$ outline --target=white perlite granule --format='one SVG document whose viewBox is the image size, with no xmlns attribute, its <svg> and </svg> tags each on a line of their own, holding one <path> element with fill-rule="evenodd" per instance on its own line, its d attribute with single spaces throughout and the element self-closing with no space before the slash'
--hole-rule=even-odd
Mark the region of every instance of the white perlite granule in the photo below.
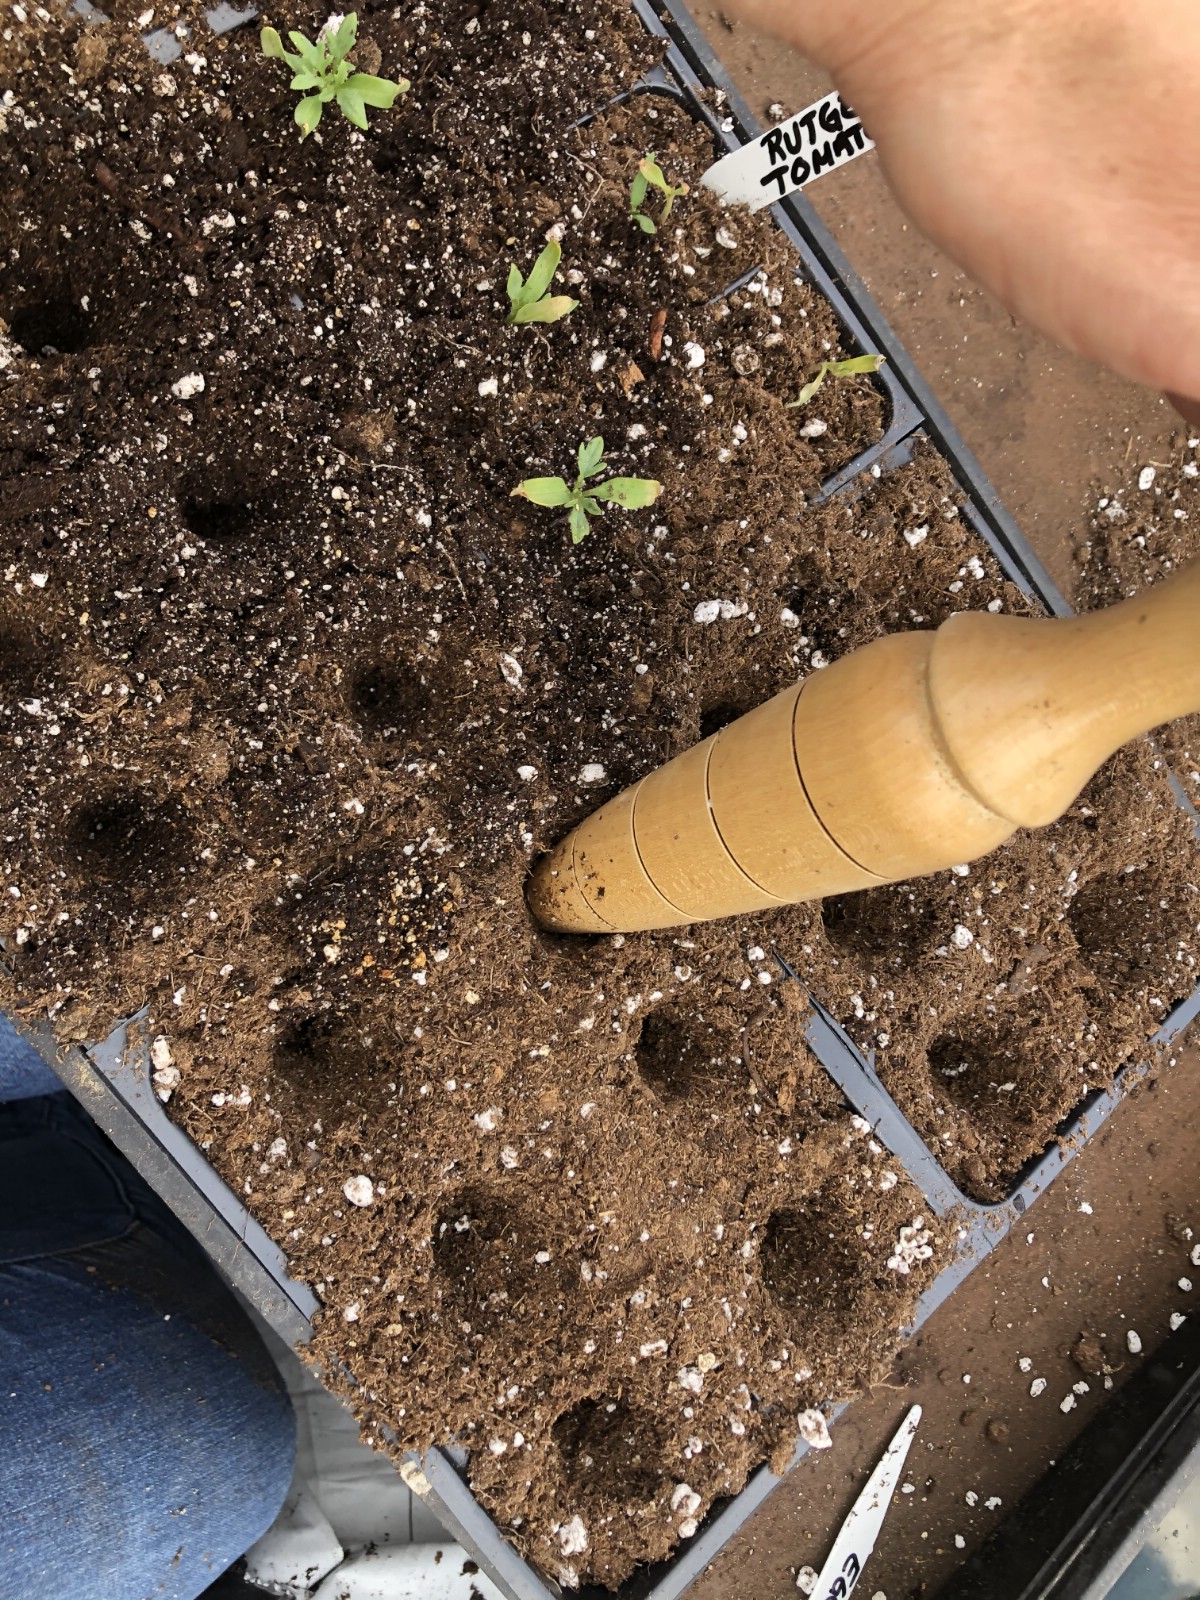
<svg viewBox="0 0 1200 1600">
<path fill-rule="evenodd" d="M 893 1254 L 888 1258 L 887 1265 L 889 1269 L 905 1275 L 909 1274 L 913 1266 L 932 1257 L 933 1248 L 925 1217 L 917 1216 L 911 1225 L 901 1228 Z"/>
<path fill-rule="evenodd" d="M 580 1554 L 587 1550 L 589 1541 L 586 1528 L 580 1516 L 576 1515 L 557 1529 L 557 1536 L 560 1548 L 565 1556 Z"/>
<path fill-rule="evenodd" d="M 365 1207 L 371 1204 L 374 1198 L 374 1186 L 372 1180 L 364 1175 L 356 1175 L 346 1180 L 343 1186 L 343 1192 L 346 1198 L 353 1204 L 360 1207 Z"/>
<path fill-rule="evenodd" d="M 189 373 L 184 375 L 171 386 L 171 392 L 174 397 L 181 400 L 187 400 L 204 391 L 206 386 L 204 376 L 198 373 Z"/>
<path fill-rule="evenodd" d="M 797 1418 L 799 1435 L 812 1449 L 829 1449 L 833 1445 L 826 1419 L 819 1410 L 811 1409 L 800 1413 Z"/>
</svg>

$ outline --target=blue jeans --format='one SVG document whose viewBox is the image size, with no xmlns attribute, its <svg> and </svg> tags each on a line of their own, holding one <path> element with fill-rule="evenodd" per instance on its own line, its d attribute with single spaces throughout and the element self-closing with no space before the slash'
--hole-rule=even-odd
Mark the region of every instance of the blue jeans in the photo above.
<svg viewBox="0 0 1200 1600">
<path fill-rule="evenodd" d="M 0 1016 L 0 1597 L 4 1600 L 194 1600 L 268 1528 L 283 1502 L 291 1478 L 296 1424 L 281 1380 L 255 1329 L 204 1253 Z"/>
</svg>

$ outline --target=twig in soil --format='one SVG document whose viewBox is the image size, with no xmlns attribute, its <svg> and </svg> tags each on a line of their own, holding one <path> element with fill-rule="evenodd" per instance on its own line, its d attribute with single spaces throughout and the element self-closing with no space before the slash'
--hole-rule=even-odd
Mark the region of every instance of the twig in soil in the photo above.
<svg viewBox="0 0 1200 1600">
<path fill-rule="evenodd" d="M 761 1072 L 754 1063 L 748 1030 L 743 1042 L 743 1060 L 749 1074 L 761 1098 L 778 1108 L 778 1103 Z"/>
<path fill-rule="evenodd" d="M 648 349 L 652 360 L 659 361 L 662 357 L 663 342 L 667 324 L 668 313 L 665 307 L 655 311 L 651 320 Z"/>
<path fill-rule="evenodd" d="M 436 540 L 436 547 L 445 557 L 465 602 L 470 610 L 471 603 L 453 556 L 441 540 Z"/>
<path fill-rule="evenodd" d="M 194 225 L 179 211 L 166 212 L 131 192 L 104 162 L 98 161 L 92 172 L 97 182 L 112 198 L 116 206 L 141 227 L 145 228 L 167 240 L 173 241 L 186 256 L 203 257 L 209 248 L 203 239 L 197 237 Z"/>
<path fill-rule="evenodd" d="M 602 174 L 590 164 L 572 152 L 567 151 L 568 158 L 589 173 L 595 181 L 595 185 L 587 196 L 585 205 L 582 209 L 582 221 L 586 219 L 595 201 L 603 190 L 604 182 Z"/>
<path fill-rule="evenodd" d="M 444 333 L 439 333 L 434 337 L 455 349 L 482 359 L 483 352 L 473 345 L 460 343 Z"/>
</svg>

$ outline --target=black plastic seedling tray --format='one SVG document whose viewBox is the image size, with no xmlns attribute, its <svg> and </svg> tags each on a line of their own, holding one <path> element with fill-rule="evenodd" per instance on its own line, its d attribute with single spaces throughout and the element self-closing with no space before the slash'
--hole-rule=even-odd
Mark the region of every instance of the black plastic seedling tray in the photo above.
<svg viewBox="0 0 1200 1600">
<path fill-rule="evenodd" d="M 151 1085 L 148 1047 L 131 1020 L 104 1042 L 59 1053 L 49 1026 L 25 1031 L 76 1097 L 205 1247 L 219 1269 L 284 1339 L 305 1343 L 320 1302 L 310 1288 L 289 1278 L 285 1256 L 211 1167 L 201 1150 L 169 1120 Z M 891 419 L 882 437 L 823 486 L 822 499 L 848 491 L 864 471 L 880 477 L 904 463 L 921 437 L 930 437 L 950 466 L 965 497 L 964 517 L 989 546 L 1009 579 L 1053 614 L 1069 610 L 949 420 L 807 201 L 797 196 L 773 208 L 774 218 L 793 246 L 799 270 L 829 300 L 853 344 L 889 358 L 878 378 L 890 401 Z M 993 1249 L 1104 1122 L 1145 1068 L 1131 1064 L 1110 1091 L 1093 1094 L 1059 1132 L 1055 1142 L 1021 1173 L 1010 1196 L 989 1206 L 965 1198 L 887 1092 L 872 1065 L 815 995 L 806 1041 L 853 1111 L 865 1118 L 939 1218 L 949 1218 L 958 1243 L 952 1259 L 919 1302 L 913 1325 L 917 1329 Z M 733 150 L 762 131 L 682 5 L 672 0 L 662 9 L 634 0 L 635 13 L 665 45 L 664 62 L 630 92 L 667 94 L 710 128 L 719 147 Z M 437 1448 L 404 1464 L 403 1474 L 509 1600 L 558 1600 L 559 1586 L 525 1562 L 474 1499 L 465 1476 L 465 1453 Z M 618 1600 L 677 1600 L 732 1539 L 781 1480 L 765 1466 L 757 1470 L 739 1495 L 713 1508 L 700 1530 L 669 1560 L 636 1575 L 620 1589 Z M 1200 989 L 1165 1022 L 1155 1042 L 1169 1042 L 1200 1013 Z M 208 16 L 216 32 L 251 20 L 256 12 L 224 6 Z M 584 1600 L 599 1600 L 610 1592 L 593 1587 L 581 1590 Z M 776 954 L 782 972 L 796 981 L 784 954 Z M 148 46 L 161 52 L 165 42 L 151 35 Z M 808 1449 L 800 1444 L 793 1465 Z"/>
</svg>

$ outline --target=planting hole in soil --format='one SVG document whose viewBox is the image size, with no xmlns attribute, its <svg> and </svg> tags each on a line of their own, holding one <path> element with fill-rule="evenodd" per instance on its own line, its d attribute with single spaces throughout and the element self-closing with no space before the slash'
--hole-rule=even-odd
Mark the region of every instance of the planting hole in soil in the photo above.
<svg viewBox="0 0 1200 1600">
<path fill-rule="evenodd" d="M 1130 870 L 1113 877 L 1100 877 L 1084 885 L 1071 903 L 1068 919 L 1085 965 L 1107 984 L 1164 981 L 1173 986 L 1168 998 L 1172 1002 L 1190 993 L 1194 978 L 1188 959 L 1188 940 L 1180 938 L 1180 912 L 1178 889 L 1170 876 L 1159 871 Z"/>
<path fill-rule="evenodd" d="M 366 730 L 383 740 L 400 737 L 412 742 L 427 732 L 434 696 L 430 684 L 421 677 L 384 664 L 368 664 L 353 672 L 349 688 L 349 706 Z"/>
<path fill-rule="evenodd" d="M 34 356 L 74 355 L 88 348 L 93 335 L 93 319 L 83 308 L 78 297 L 64 290 L 46 298 L 29 302 L 14 309 L 9 319 L 9 330 L 12 340 Z"/>
<path fill-rule="evenodd" d="M 61 844 L 74 876 L 83 884 L 103 884 L 110 901 L 115 895 L 141 899 L 155 887 L 187 873 L 191 867 L 189 844 L 193 830 L 182 808 L 172 801 L 157 806 L 135 792 L 83 804 L 74 814 Z"/>
<path fill-rule="evenodd" d="M 831 896 L 821 903 L 821 922 L 830 946 L 839 956 L 844 955 L 879 973 L 904 965 L 911 957 L 912 952 L 935 936 L 937 929 L 936 909 L 918 888 Z"/>
<path fill-rule="evenodd" d="M 9 616 L 6 611 L 0 611 L 0 706 L 15 712 L 19 701 L 30 696 L 53 675 L 56 650 L 50 642 L 36 635 L 18 620 Z"/>
<path fill-rule="evenodd" d="M 796 1319 L 797 1336 L 803 1341 L 805 1321 L 817 1311 L 829 1320 L 835 1334 L 848 1334 L 869 1300 L 872 1287 L 885 1287 L 884 1267 L 873 1228 L 865 1229 L 842 1204 L 836 1179 L 800 1205 L 774 1213 L 768 1222 L 761 1249 L 763 1281 L 787 1320 Z M 914 1229 L 915 1249 L 931 1245 L 922 1219 Z"/>
<path fill-rule="evenodd" d="M 699 722 L 699 737 L 705 739 L 716 733 L 753 707 L 746 705 L 739 705 L 727 702 L 720 702 L 702 711 Z"/>
<path fill-rule="evenodd" d="M 564 1245 L 557 1226 L 527 1211 L 519 1191 L 475 1185 L 455 1194 L 439 1214 L 433 1229 L 432 1250 L 441 1297 L 457 1318 L 460 1330 L 475 1343 L 494 1333 L 500 1336 L 517 1321 L 526 1320 L 533 1326 L 544 1314 L 543 1304 L 565 1289 Z"/>
<path fill-rule="evenodd" d="M 607 1493 L 634 1503 L 653 1501 L 669 1474 L 669 1433 L 653 1415 L 629 1404 L 625 1399 L 586 1399 L 554 1422 L 553 1441 L 562 1460 L 565 1479 L 573 1490 L 587 1493 L 600 1483 Z"/>
<path fill-rule="evenodd" d="M 999 1093 L 1014 1094 L 1017 1087 L 1013 1074 L 1019 1070 L 1020 1053 L 997 1038 L 976 1037 L 968 1033 L 963 1036 L 948 1033 L 934 1041 L 928 1052 L 934 1092 L 970 1114 L 981 1112 L 988 1097 Z"/>
<path fill-rule="evenodd" d="M 397 1105 L 395 1074 L 399 1069 L 382 1065 L 379 1055 L 380 1041 L 364 1033 L 349 1020 L 325 1015 L 302 1018 L 286 1026 L 275 1049 L 274 1066 L 282 1100 L 293 1099 L 300 1114 L 312 1122 L 319 1121 L 333 1125 L 380 1109 L 380 1102 Z"/>
<path fill-rule="evenodd" d="M 705 1026 L 702 1018 L 656 1011 L 644 1020 L 635 1054 L 638 1075 L 665 1101 L 685 1100 L 711 1086 L 729 1088 L 731 1067 L 719 1053 L 719 1036 Z"/>
<path fill-rule="evenodd" d="M 441 1 L 362 17 L 362 41 L 414 89 L 360 132 L 331 114 L 301 143 L 286 79 L 249 29 L 209 39 L 193 62 L 152 63 L 132 27 L 32 15 L 12 31 L 5 68 L 25 122 L 15 181 L 0 199 L 5 305 L 45 306 L 45 284 L 88 282 L 95 323 L 73 354 L 66 311 L 25 331 L 62 352 L 50 362 L 2 329 L 1 662 L 38 702 L 0 695 L 2 1002 L 91 1040 L 145 1006 L 181 1069 L 168 1109 L 321 1299 L 311 1355 L 394 1453 L 459 1441 L 473 1490 L 520 1552 L 563 1583 L 619 1584 L 669 1554 L 764 1461 L 790 1460 L 800 1414 L 876 1379 L 953 1241 L 937 1229 L 924 1255 L 922 1197 L 837 1092 L 804 1043 L 807 986 L 849 1029 L 955 1176 L 995 1193 L 1081 1098 L 1145 1048 L 1160 1003 L 1147 972 L 1101 1000 L 1071 905 L 1075 885 L 1179 869 L 1167 942 L 1181 986 L 1195 977 L 1194 847 L 1147 746 L 1120 757 L 1066 820 L 957 876 L 685 931 L 571 942 L 533 927 L 524 900 L 529 865 L 599 804 L 728 719 L 883 632 L 936 626 L 957 610 L 1028 606 L 964 516 L 950 473 L 929 444 L 846 499 L 816 503 L 823 484 L 882 438 L 888 391 L 873 375 L 830 379 L 803 409 L 791 404 L 826 359 L 861 355 L 769 217 L 724 212 L 700 184 L 714 140 L 663 94 L 627 94 L 656 53 L 629 12 L 600 0 L 485 8 Z M 929 1047 L 1015 1005 L 1042 1008 L 1063 1040 L 1039 1059 L 1050 1086 L 1017 1135 L 989 1103 L 950 1099 Z M 576 545 L 562 513 L 512 495 L 528 479 L 575 475 L 579 448 L 601 437 L 612 474 L 662 484 L 653 505 L 607 505 Z M 552 324 L 509 324 L 508 273 L 528 274 L 551 237 L 563 251 L 551 292 L 579 302 Z M 630 220 L 630 180 L 649 150 L 684 195 L 653 238 Z M 325 16 L 307 3 L 268 22 L 316 32 Z M 639 1454 L 636 1504 L 621 1471 Z M 804 980 L 782 982 L 775 948 Z"/>
</svg>

